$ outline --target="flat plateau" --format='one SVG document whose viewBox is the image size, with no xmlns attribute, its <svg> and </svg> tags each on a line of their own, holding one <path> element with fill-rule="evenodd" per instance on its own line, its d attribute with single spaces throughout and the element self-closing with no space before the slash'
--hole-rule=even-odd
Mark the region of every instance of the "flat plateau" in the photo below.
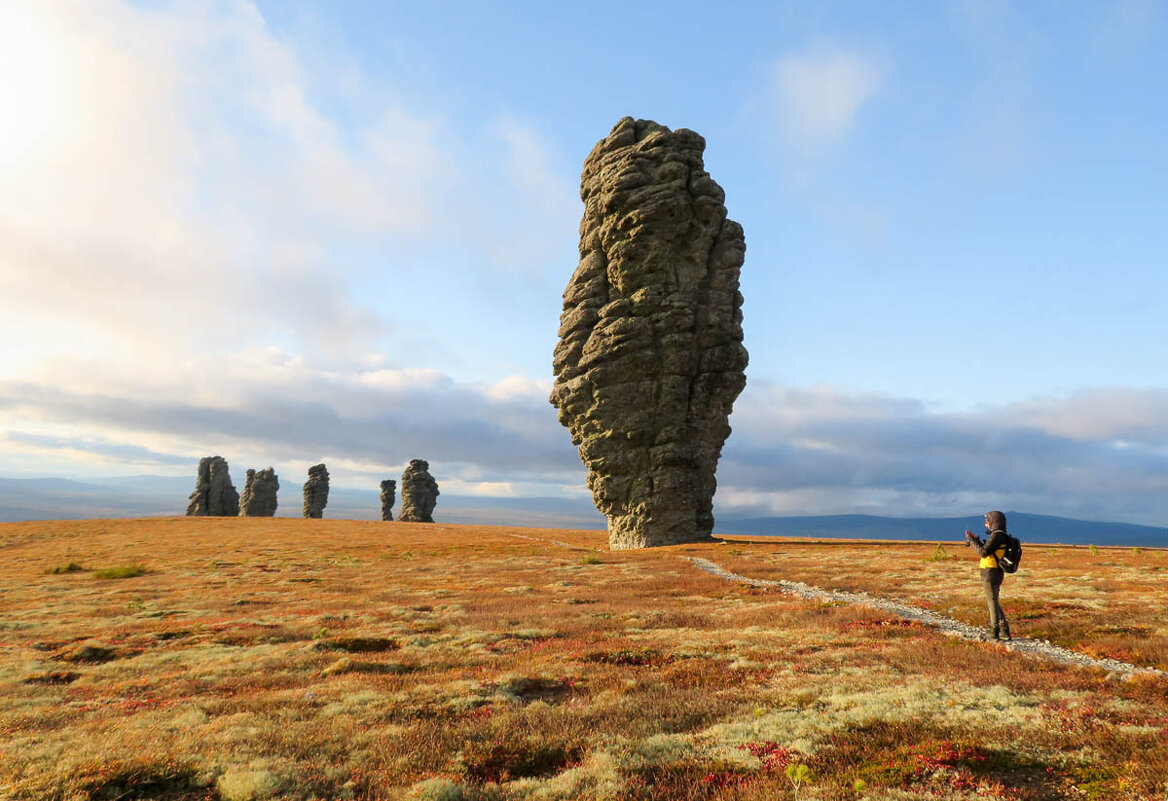
<svg viewBox="0 0 1168 801">
<path fill-rule="evenodd" d="M 331 520 L 154 518 L 0 524 L 0 798 L 27 799 L 468 799 L 1068 798 L 1163 799 L 1168 779 L 1168 679 L 1145 669 L 1168 670 L 1168 552 L 1155 549 L 1028 546 L 1020 573 L 1007 578 L 1002 601 L 1017 636 L 1138 669 L 1117 671 L 1051 660 L 974 638 L 957 637 L 882 608 L 800 595 L 765 582 L 795 582 L 837 593 L 868 594 L 978 628 L 986 618 L 972 554 L 959 544 L 742 538 L 711 544 L 610 552 L 603 532 Z M 695 566 L 702 559 L 756 583 L 731 581 Z"/>
</svg>

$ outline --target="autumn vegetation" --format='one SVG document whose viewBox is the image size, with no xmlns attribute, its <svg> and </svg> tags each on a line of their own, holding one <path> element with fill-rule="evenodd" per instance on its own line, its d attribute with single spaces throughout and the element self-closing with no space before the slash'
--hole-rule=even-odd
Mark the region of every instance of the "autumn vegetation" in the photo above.
<svg viewBox="0 0 1168 801">
<path fill-rule="evenodd" d="M 1036 660 L 993 644 L 962 640 L 861 607 L 815 602 L 723 580 L 696 569 L 684 556 L 703 556 L 739 574 L 870 592 L 981 625 L 985 617 L 973 556 L 961 545 L 738 538 L 719 544 L 608 552 L 603 533 L 331 520 L 170 518 L 6 524 L 0 526 L 0 798 L 27 800 L 134 799 L 249 801 L 264 799 L 419 799 L 481 801 L 576 799 L 1123 799 L 1168 799 L 1168 678 L 1150 672 L 1123 676 Z M 1168 550 L 1027 546 L 1021 573 L 1007 579 L 1002 599 L 1016 636 L 1037 637 L 1087 653 L 1168 671 Z"/>
</svg>

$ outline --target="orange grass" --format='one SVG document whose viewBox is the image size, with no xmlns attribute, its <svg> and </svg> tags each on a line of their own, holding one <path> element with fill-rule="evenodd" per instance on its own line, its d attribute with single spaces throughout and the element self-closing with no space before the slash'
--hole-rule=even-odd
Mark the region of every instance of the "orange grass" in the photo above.
<svg viewBox="0 0 1168 801">
<path fill-rule="evenodd" d="M 1020 572 L 1006 576 L 1000 598 L 1015 636 L 1043 639 L 1099 657 L 1112 657 L 1134 664 L 1168 670 L 1168 549 L 1026 545 Z M 958 544 L 858 541 L 785 541 L 781 547 L 762 539 L 734 539 L 720 562 L 728 569 L 758 578 L 780 578 L 801 581 L 822 587 L 866 592 L 915 604 L 967 623 L 986 626 L 988 617 L 980 587 L 976 557 L 971 548 Z"/>
<path fill-rule="evenodd" d="M 775 799 L 804 798 L 1164 798 L 1168 776 L 1168 681 L 1148 676 L 1124 682 L 1095 671 L 1046 664 L 985 644 L 965 642 L 858 607 L 814 603 L 723 581 L 693 568 L 682 556 L 705 556 L 743 574 L 875 592 L 981 624 L 985 620 L 972 557 L 956 547 L 946 560 L 929 544 L 745 542 L 608 553 L 602 533 L 326 520 L 171 518 L 0 524 L 0 799 L 164 798 L 245 801 L 264 799 Z M 1046 636 L 1085 650 L 1165 667 L 1165 552 L 1031 548 L 1002 593 L 1018 634 Z M 73 563 L 91 567 L 140 565 L 145 572 L 113 580 L 53 568 Z"/>
</svg>

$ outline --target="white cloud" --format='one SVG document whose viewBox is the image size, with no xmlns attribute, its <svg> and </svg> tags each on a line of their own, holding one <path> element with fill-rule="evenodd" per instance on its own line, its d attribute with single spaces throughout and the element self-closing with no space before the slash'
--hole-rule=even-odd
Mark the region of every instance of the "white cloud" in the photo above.
<svg viewBox="0 0 1168 801">
<path fill-rule="evenodd" d="M 819 47 L 782 56 L 772 67 L 770 92 L 778 125 L 786 136 L 801 146 L 814 147 L 842 139 L 852 129 L 863 106 L 876 96 L 882 84 L 882 72 L 873 59 L 858 52 L 841 49 Z"/>
<path fill-rule="evenodd" d="M 1121 446 L 1125 443 L 1141 443 L 1168 447 L 1168 390 L 1140 390 L 1114 388 L 1083 391 L 1068 398 L 1042 398 L 1007 406 L 1001 412 L 1002 417 L 1017 424 L 1036 428 L 1056 436 L 1085 441 L 1106 441 Z"/>
<path fill-rule="evenodd" d="M 363 355 L 390 330 L 371 305 L 352 296 L 346 270 L 331 257 L 330 240 L 338 236 L 414 237 L 430 228 L 433 206 L 431 184 L 450 172 L 441 157 L 439 124 L 395 104 L 384 105 L 369 123 L 344 128 L 318 108 L 292 47 L 277 38 L 253 4 L 237 0 L 140 8 L 118 0 L 76 3 L 50 1 L 6 6 L 0 30 L 0 96 L 6 117 L 0 135 L 0 335 L 4 343 L 3 373 L 24 376 L 47 359 L 66 356 L 118 365 L 173 362 L 176 353 L 228 351 L 280 342 L 295 343 L 307 356 Z"/>
</svg>

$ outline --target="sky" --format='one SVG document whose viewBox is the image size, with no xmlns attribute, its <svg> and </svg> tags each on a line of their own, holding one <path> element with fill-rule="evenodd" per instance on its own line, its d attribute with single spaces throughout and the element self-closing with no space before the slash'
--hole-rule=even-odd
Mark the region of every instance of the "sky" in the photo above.
<svg viewBox="0 0 1168 801">
<path fill-rule="evenodd" d="M 715 513 L 955 516 L 992 508 L 1168 526 L 1168 225 L 1168 54 L 1166 2 L 722 2 L 247 2 L 243 0 L 0 0 L 0 476 L 191 475 L 201 455 L 225 455 L 240 487 L 245 468 L 274 465 L 284 482 L 299 483 L 308 465 L 326 461 L 336 486 L 373 487 L 425 457 L 445 492 L 468 495 L 587 497 L 584 469 L 547 399 L 562 292 L 577 263 L 580 168 L 589 151 L 623 115 L 696 130 L 706 138 L 705 164 L 746 233 L 744 331 L 751 362 L 719 469 Z"/>
</svg>

